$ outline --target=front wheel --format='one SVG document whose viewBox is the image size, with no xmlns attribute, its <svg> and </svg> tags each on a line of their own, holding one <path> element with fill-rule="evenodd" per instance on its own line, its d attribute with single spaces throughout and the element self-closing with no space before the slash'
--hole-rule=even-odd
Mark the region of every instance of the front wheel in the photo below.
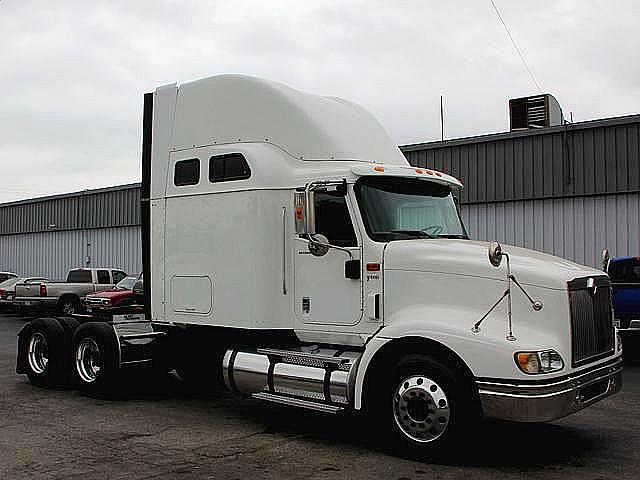
<svg viewBox="0 0 640 480">
<path fill-rule="evenodd" d="M 384 430 L 390 434 L 385 438 L 390 438 L 393 451 L 400 456 L 412 458 L 445 457 L 465 439 L 465 433 L 474 422 L 479 419 L 479 411 L 476 407 L 475 395 L 469 381 L 437 358 L 422 354 L 408 354 L 402 358 L 387 376 L 380 389 L 379 397 L 374 400 L 373 421 L 383 420 Z"/>
</svg>

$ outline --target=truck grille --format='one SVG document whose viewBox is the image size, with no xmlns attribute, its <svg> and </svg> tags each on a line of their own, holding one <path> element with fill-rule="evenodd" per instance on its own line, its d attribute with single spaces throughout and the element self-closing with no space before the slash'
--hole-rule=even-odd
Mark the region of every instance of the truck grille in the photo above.
<svg viewBox="0 0 640 480">
<path fill-rule="evenodd" d="M 609 279 L 605 276 L 599 276 L 574 279 L 568 283 L 569 298 L 571 319 L 572 347 L 572 362 L 574 368 L 597 360 L 613 353 L 614 347 L 614 331 L 611 307 L 611 291 Z"/>
</svg>

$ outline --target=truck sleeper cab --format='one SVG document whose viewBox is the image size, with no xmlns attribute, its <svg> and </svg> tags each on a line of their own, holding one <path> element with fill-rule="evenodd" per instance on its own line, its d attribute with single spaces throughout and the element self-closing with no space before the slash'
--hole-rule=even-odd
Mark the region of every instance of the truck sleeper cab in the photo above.
<svg viewBox="0 0 640 480">
<path fill-rule="evenodd" d="M 107 327 L 85 323 L 73 331 L 67 360 L 47 358 L 61 381 L 64 371 L 72 372 L 80 388 L 92 390 L 112 385 L 120 369 L 150 363 L 176 369 L 184 379 L 202 384 L 221 383 L 235 393 L 277 403 L 331 412 L 364 411 L 395 445 L 420 454 L 434 453 L 454 445 L 468 426 L 482 416 L 521 421 L 546 421 L 565 416 L 617 392 L 621 386 L 620 347 L 609 308 L 610 284 L 602 272 L 551 256 L 520 248 L 470 240 L 457 209 L 456 194 L 463 185 L 456 178 L 433 169 L 411 167 L 375 119 L 363 109 L 345 100 L 306 94 L 277 83 L 238 75 L 222 75 L 185 84 L 161 87 L 144 99 L 142 200 L 145 316 L 115 319 Z M 42 342 L 70 336 L 43 322 L 26 326 L 19 336 L 18 371 L 41 385 L 51 370 L 42 367 Z"/>
</svg>

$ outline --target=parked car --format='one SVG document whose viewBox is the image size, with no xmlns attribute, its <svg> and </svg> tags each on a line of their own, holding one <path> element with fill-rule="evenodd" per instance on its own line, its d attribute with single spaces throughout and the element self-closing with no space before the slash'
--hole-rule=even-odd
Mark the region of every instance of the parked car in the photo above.
<svg viewBox="0 0 640 480">
<path fill-rule="evenodd" d="M 133 290 L 139 278 L 135 276 L 128 276 L 123 279 L 111 289 L 87 295 L 84 301 L 84 307 L 86 312 L 96 317 L 109 317 L 115 314 L 134 313 L 138 313 L 142 311 L 142 305 L 138 304 Z"/>
<path fill-rule="evenodd" d="M 49 280 L 43 277 L 12 277 L 0 283 L 0 308 L 14 307 L 15 287 L 17 283 L 32 284 Z"/>
<path fill-rule="evenodd" d="M 17 278 L 18 276 L 17 274 L 9 272 L 0 272 L 0 283 L 2 283 L 9 279 L 13 278 Z"/>
<path fill-rule="evenodd" d="M 611 281 L 612 289 L 612 304 L 614 311 L 614 316 L 620 332 L 626 334 L 633 331 L 640 332 L 640 257 L 628 257 L 610 258 L 608 251 L 606 249 L 603 253 L 603 270 L 608 273 Z"/>
<path fill-rule="evenodd" d="M 69 271 L 66 282 L 46 282 L 38 284 L 29 284 L 17 283 L 14 302 L 18 307 L 29 308 L 38 308 L 53 311 L 58 311 L 66 315 L 77 313 L 82 309 L 83 300 L 87 294 L 111 289 L 117 283 L 128 275 L 123 271 L 118 269 L 104 268 L 77 268 Z"/>
</svg>

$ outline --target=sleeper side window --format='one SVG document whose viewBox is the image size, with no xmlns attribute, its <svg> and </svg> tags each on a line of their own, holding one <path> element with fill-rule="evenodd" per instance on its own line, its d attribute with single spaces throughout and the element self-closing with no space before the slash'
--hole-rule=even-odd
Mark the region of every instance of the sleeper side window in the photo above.
<svg viewBox="0 0 640 480">
<path fill-rule="evenodd" d="M 199 183 L 200 173 L 200 164 L 199 159 L 189 159 L 176 162 L 174 174 L 174 185 L 179 186 L 194 185 Z"/>
<path fill-rule="evenodd" d="M 246 160 L 242 154 L 237 153 L 236 153 L 211 157 L 209 163 L 209 178 L 210 182 L 217 182 L 239 180 L 248 179 L 251 175 L 251 170 Z"/>
<path fill-rule="evenodd" d="M 357 240 L 346 202 L 345 196 L 326 192 L 316 192 L 315 197 L 315 210 L 316 232 L 326 236 L 330 244 L 343 247 L 348 247 L 357 246 Z"/>
</svg>

